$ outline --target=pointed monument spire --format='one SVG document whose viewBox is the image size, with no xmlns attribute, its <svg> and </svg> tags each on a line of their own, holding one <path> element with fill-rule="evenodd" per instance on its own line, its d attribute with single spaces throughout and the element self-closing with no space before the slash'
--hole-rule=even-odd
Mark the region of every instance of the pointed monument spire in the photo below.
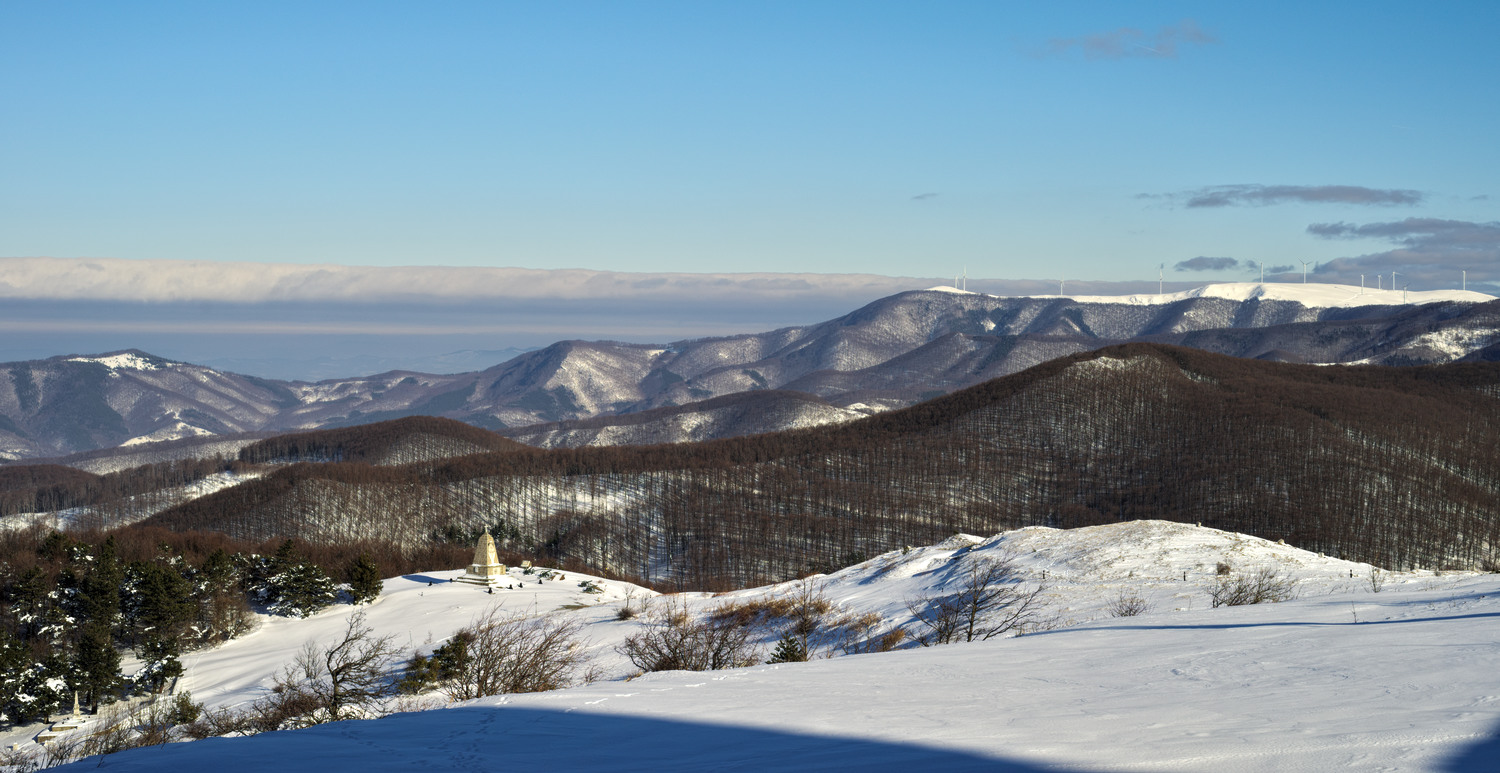
<svg viewBox="0 0 1500 773">
<path fill-rule="evenodd" d="M 496 547 L 493 539 L 486 528 L 477 542 L 473 559 L 465 574 L 457 578 L 458 582 L 486 585 L 495 585 L 505 579 L 507 567 L 499 562 Z"/>
</svg>

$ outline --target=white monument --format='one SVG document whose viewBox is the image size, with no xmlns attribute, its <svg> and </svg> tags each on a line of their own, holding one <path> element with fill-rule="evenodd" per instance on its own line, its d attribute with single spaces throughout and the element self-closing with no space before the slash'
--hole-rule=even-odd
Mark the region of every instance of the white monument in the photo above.
<svg viewBox="0 0 1500 773">
<path fill-rule="evenodd" d="M 495 587 L 506 579 L 507 566 L 499 562 L 494 540 L 486 530 L 478 540 L 472 562 L 465 573 L 455 580 L 459 582 Z"/>
</svg>

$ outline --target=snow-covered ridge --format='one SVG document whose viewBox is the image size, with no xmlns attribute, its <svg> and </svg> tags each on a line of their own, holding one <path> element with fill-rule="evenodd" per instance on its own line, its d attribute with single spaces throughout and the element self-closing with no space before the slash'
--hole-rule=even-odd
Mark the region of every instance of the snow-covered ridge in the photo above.
<svg viewBox="0 0 1500 773">
<path fill-rule="evenodd" d="M 1237 301 L 1268 300 L 1297 302 L 1308 308 L 1336 308 L 1381 305 L 1417 305 L 1444 302 L 1482 303 L 1495 300 L 1494 296 L 1472 291 L 1452 290 L 1413 291 L 1383 290 L 1338 284 L 1308 283 L 1220 283 L 1175 293 L 1122 295 L 1118 296 L 1056 295 L 1025 296 L 1039 298 L 1067 298 L 1079 303 L 1138 305 L 1163 305 L 1196 298 L 1216 298 Z M 976 295 L 982 294 L 939 285 L 928 291 Z"/>
<path fill-rule="evenodd" d="M 119 444 L 121 448 L 150 443 L 170 441 L 190 437 L 208 436 L 217 434 L 208 430 L 197 427 L 178 420 L 171 424 L 158 429 L 148 434 L 131 438 Z"/>
<path fill-rule="evenodd" d="M 161 369 L 166 363 L 156 362 L 141 356 L 133 352 L 122 352 L 124 353 L 94 357 L 80 357 L 68 358 L 69 362 L 85 362 L 102 364 L 112 369 L 123 370 L 135 370 L 148 371 Z"/>
</svg>

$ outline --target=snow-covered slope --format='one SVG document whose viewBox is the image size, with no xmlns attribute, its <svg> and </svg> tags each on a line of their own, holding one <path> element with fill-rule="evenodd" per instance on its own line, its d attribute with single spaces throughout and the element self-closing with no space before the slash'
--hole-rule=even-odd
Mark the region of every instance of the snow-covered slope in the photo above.
<svg viewBox="0 0 1500 773">
<path fill-rule="evenodd" d="M 1495 300 L 1493 296 L 1472 291 L 1452 290 L 1412 291 L 1379 289 L 1337 284 L 1311 283 L 1246 283 L 1213 284 L 1181 292 L 1161 294 L 1139 294 L 1124 296 L 1063 296 L 1081 303 L 1144 305 L 1158 305 L 1198 298 L 1216 298 L 1241 302 L 1270 300 L 1294 302 L 1311 309 L 1371 306 L 1418 305 L 1449 302 L 1466 303 L 1483 303 Z"/>
<path fill-rule="evenodd" d="M 488 595 L 478 588 L 439 582 L 452 571 L 387 580 L 385 595 L 367 611 L 378 632 L 398 634 L 408 648 L 429 648 L 494 603 L 533 614 L 578 604 L 563 612 L 586 620 L 593 649 L 612 678 L 565 691 L 489 698 L 436 710 L 238 739 L 220 739 L 135 751 L 80 764 L 112 770 L 389 770 L 470 769 L 482 764 L 563 770 L 855 769 L 1284 771 L 1369 770 L 1487 771 L 1499 749 L 1500 645 L 1492 630 L 1500 612 L 1500 579 L 1493 575 L 1392 574 L 1376 594 L 1368 568 L 1256 539 L 1178 524 L 1144 521 L 1068 531 L 1028 529 L 984 539 L 959 535 L 939 545 L 889 553 L 809 583 L 845 610 L 880 613 L 895 625 L 911 595 L 939 588 L 965 561 L 1012 555 L 1031 582 L 1047 576 L 1050 603 L 1064 627 L 1022 637 L 715 672 L 664 672 L 621 681 L 628 667 L 611 647 L 640 623 L 614 619 L 628 586 L 607 582 L 600 598 L 578 592 L 577 577 Z M 269 620 L 254 634 L 191 658 L 184 685 L 213 706 L 253 700 L 305 639 L 332 637 L 352 610 L 340 606 L 308 620 Z M 1298 599 L 1277 604 L 1210 609 L 1203 589 L 1222 561 L 1241 571 L 1271 566 L 1297 579 Z M 699 611 L 746 598 L 805 592 L 807 585 L 790 583 L 714 596 L 692 593 L 682 598 Z M 1122 589 L 1142 593 L 1154 610 L 1134 617 L 1110 617 L 1107 609 Z"/>
</svg>

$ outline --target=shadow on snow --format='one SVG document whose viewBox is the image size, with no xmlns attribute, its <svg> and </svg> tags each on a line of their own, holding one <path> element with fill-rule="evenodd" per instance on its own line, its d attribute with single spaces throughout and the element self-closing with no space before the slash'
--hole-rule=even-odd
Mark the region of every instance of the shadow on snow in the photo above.
<svg viewBox="0 0 1500 773">
<path fill-rule="evenodd" d="M 64 768 L 140 771 L 212 770 L 216 773 L 274 770 L 278 773 L 347 770 L 374 771 L 552 770 L 565 771 L 695 771 L 718 770 L 772 771 L 889 770 L 996 771 L 1006 773 L 1068 770 L 1053 764 L 1041 766 L 957 750 L 899 742 L 806 734 L 779 730 L 639 717 L 505 707 L 463 707 L 402 714 L 375 721 L 349 721 L 246 738 L 221 738 L 128 751 L 103 758 L 91 757 Z M 795 705 L 782 708 L 795 716 Z"/>
</svg>

